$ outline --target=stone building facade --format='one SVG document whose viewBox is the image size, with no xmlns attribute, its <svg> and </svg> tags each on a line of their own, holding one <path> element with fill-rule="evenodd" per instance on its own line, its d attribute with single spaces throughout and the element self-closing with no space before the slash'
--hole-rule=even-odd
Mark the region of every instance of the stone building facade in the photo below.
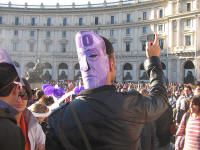
<svg viewBox="0 0 200 150">
<path fill-rule="evenodd" d="M 46 6 L 42 4 L 38 6 L 31 6 L 26 3 L 24 6 L 15 5 L 10 3 L 0 5 L 0 47 L 7 50 L 10 54 L 22 75 L 25 75 L 28 70 L 33 67 L 38 59 L 45 64 L 45 68 L 43 74 L 51 77 L 55 80 L 61 80 L 65 79 L 72 80 L 76 79 L 80 74 L 76 51 L 74 38 L 77 31 L 84 30 L 88 30 L 93 31 L 109 39 L 112 43 L 115 50 L 117 76 L 116 81 L 133 81 L 137 82 L 146 80 L 146 76 L 144 72 L 143 62 L 145 59 L 145 43 L 147 39 L 147 35 L 157 32 L 159 37 L 159 43 L 161 47 L 161 59 L 163 68 L 166 76 L 169 82 L 184 82 L 187 78 L 192 77 L 199 79 L 200 77 L 199 67 L 200 67 L 199 57 L 200 53 L 199 49 L 200 45 L 199 38 L 199 19 L 200 13 L 199 4 L 199 0 L 131 0 L 127 1 L 121 1 L 114 3 L 107 3 L 106 1 L 102 4 L 91 4 L 89 1 L 87 5 L 75 5 L 74 3 L 70 6 L 63 6 L 58 4 L 54 6 Z"/>
</svg>

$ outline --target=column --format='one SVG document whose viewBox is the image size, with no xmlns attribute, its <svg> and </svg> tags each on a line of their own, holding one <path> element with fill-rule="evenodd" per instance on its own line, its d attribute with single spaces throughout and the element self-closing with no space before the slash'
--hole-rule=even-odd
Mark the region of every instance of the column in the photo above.
<svg viewBox="0 0 200 150">
<path fill-rule="evenodd" d="M 195 31 L 195 36 L 194 41 L 195 39 L 194 43 L 194 47 L 196 50 L 197 52 L 198 50 L 198 45 L 199 35 L 198 37 L 199 33 L 199 19 L 198 14 L 195 19 L 196 21 L 195 25 L 196 33 Z"/>
<path fill-rule="evenodd" d="M 199 8 L 199 0 L 195 0 L 195 5 L 194 3 L 195 7 L 195 10 L 198 10 Z"/>
<path fill-rule="evenodd" d="M 157 32 L 157 24 L 154 24 L 154 28 L 152 29 L 155 30 L 151 32 Z"/>
<path fill-rule="evenodd" d="M 168 6 L 169 10 L 168 15 L 173 15 L 174 13 L 174 2 L 172 1 L 168 1 L 169 8 Z"/>
<path fill-rule="evenodd" d="M 69 74 L 68 79 L 70 80 L 74 80 L 74 73 L 75 69 L 74 71 L 74 66 L 72 62 L 70 62 L 66 63 L 70 65 L 68 65 Z"/>
<path fill-rule="evenodd" d="M 168 42 L 169 51 L 173 46 L 173 21 L 171 20 L 169 20 L 168 25 L 169 26 L 168 29 L 168 40 L 169 44 Z"/>
<path fill-rule="evenodd" d="M 180 0 L 177 0 L 177 13 L 181 13 L 181 4 Z"/>
<path fill-rule="evenodd" d="M 117 82 L 120 81 L 120 65 L 117 61 L 116 63 L 116 80 Z"/>
<path fill-rule="evenodd" d="M 167 68 L 166 66 L 167 71 L 166 69 L 167 73 L 167 75 L 166 73 L 169 83 L 173 81 L 172 80 L 171 77 L 173 72 L 171 71 L 172 69 L 172 64 L 171 60 L 168 59 L 166 62 Z"/>
<path fill-rule="evenodd" d="M 24 65 L 24 61 L 23 59 L 20 65 L 19 72 L 21 76 L 26 76 L 26 73 L 24 69 L 25 68 Z M 18 63 L 19 63 L 19 62 L 18 61 Z"/>
<path fill-rule="evenodd" d="M 58 79 L 58 72 L 57 63 L 53 61 L 52 73 L 52 77 L 56 82 Z"/>
<path fill-rule="evenodd" d="M 179 47 L 180 47 L 180 37 L 181 39 L 180 35 L 181 31 L 180 33 L 180 24 L 181 20 L 179 19 L 175 20 L 177 21 L 177 39 L 176 43 L 177 41 L 176 46 Z"/>
<path fill-rule="evenodd" d="M 177 82 L 179 82 L 179 84 L 182 80 L 182 76 L 181 72 L 183 72 L 182 69 L 181 65 L 181 61 L 179 60 L 177 60 L 177 75 L 176 79 L 177 77 Z M 178 71 L 179 70 L 181 71 Z"/>
<path fill-rule="evenodd" d="M 151 14 L 151 19 L 155 19 L 155 9 L 152 9 Z"/>
<path fill-rule="evenodd" d="M 194 37 L 195 35 L 194 42 L 195 54 L 195 58 L 193 59 L 195 59 L 194 63 L 195 69 L 195 77 L 198 78 L 198 72 L 199 70 L 198 65 L 199 65 L 197 57 L 197 53 L 199 50 L 199 43 L 198 45 L 199 41 L 198 43 L 199 37 L 199 16 L 197 15 L 195 19 L 196 19 L 196 23 L 195 24 L 196 26 L 195 27 L 196 31 Z"/>
<path fill-rule="evenodd" d="M 119 77 L 119 81 L 122 82 L 123 81 L 124 73 L 124 68 L 123 67 L 124 63 L 122 62 L 120 62 L 120 68 L 119 72 L 120 70 Z"/>
<path fill-rule="evenodd" d="M 119 81 L 122 82 L 123 80 L 124 73 L 123 66 L 122 64 L 124 63 L 120 62 L 118 63 L 120 64 L 119 71 Z"/>
<path fill-rule="evenodd" d="M 136 60 L 135 62 L 132 63 L 134 75 L 133 78 L 134 81 L 138 81 L 139 79 L 138 74 L 139 70 L 138 72 L 138 66 L 137 68 L 138 64 Z"/>
<path fill-rule="evenodd" d="M 199 82 L 200 78 L 200 71 L 199 73 L 200 69 L 200 59 L 197 59 L 197 66 L 195 67 L 196 73 L 197 71 L 196 76 L 196 78 Z"/>
</svg>

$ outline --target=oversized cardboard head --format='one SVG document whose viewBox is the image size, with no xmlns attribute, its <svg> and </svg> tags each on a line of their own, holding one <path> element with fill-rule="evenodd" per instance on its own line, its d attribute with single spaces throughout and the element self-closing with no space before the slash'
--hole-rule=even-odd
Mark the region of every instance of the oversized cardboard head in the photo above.
<svg viewBox="0 0 200 150">
<path fill-rule="evenodd" d="M 78 54 L 78 59 L 80 67 L 83 83 L 85 89 L 92 88 L 96 88 L 102 86 L 106 84 L 107 76 L 108 73 L 110 69 L 109 68 L 109 59 L 107 54 L 106 53 L 106 48 L 104 40 L 98 35 L 92 32 L 86 31 L 81 31 L 77 33 L 75 38 L 77 54 Z"/>
</svg>

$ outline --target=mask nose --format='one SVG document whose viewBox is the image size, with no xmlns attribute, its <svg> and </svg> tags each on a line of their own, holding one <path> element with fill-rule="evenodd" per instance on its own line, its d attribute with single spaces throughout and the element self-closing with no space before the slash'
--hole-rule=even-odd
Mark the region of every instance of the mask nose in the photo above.
<svg viewBox="0 0 200 150">
<path fill-rule="evenodd" d="M 87 60 L 87 57 L 86 56 L 82 56 L 81 58 L 80 65 L 80 70 L 86 72 L 90 70 L 90 68 L 89 64 Z"/>
</svg>

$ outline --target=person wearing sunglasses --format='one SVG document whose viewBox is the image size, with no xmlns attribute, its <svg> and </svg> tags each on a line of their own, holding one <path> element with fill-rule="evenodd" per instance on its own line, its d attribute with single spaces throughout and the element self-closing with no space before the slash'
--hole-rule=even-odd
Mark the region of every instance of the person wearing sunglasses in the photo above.
<svg viewBox="0 0 200 150">
<path fill-rule="evenodd" d="M 17 125 L 16 120 L 14 116 L 15 115 L 20 112 L 13 108 L 13 107 L 16 103 L 16 99 L 18 98 L 18 93 L 20 88 L 23 84 L 23 82 L 21 82 L 20 76 L 17 71 L 11 59 L 6 50 L 4 50 L 0 49 L 0 149 L 3 150 L 24 150 L 25 142 L 23 134 L 21 130 Z"/>
<path fill-rule="evenodd" d="M 33 115 L 27 108 L 28 101 L 30 100 L 32 96 L 31 89 L 29 84 L 25 78 L 22 78 L 23 82 L 24 82 L 25 86 L 24 85 L 20 91 L 19 90 L 17 102 L 14 108 L 19 111 L 19 115 L 18 113 L 15 117 L 17 121 L 17 125 L 21 128 L 25 138 L 25 150 L 44 150 L 45 148 L 45 135 L 38 121 Z"/>
</svg>

